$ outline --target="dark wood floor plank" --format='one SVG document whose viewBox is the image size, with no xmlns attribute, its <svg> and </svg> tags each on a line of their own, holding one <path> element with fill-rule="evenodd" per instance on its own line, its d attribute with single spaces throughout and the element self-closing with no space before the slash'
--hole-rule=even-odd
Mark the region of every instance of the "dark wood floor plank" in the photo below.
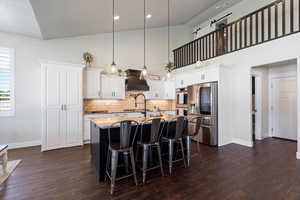
<svg viewBox="0 0 300 200">
<path fill-rule="evenodd" d="M 7 200 L 69 200 L 120 199 L 124 200 L 143 199 L 159 200 L 164 199 L 205 199 L 212 200 L 223 199 L 227 200 L 266 199 L 300 199 L 300 161 L 295 160 L 296 142 L 273 139 L 268 139 L 257 142 L 254 149 L 232 144 L 217 149 L 202 145 L 200 154 L 192 157 L 192 166 L 185 170 L 180 162 L 175 167 L 173 176 L 160 177 L 159 170 L 149 173 L 147 184 L 143 186 L 134 187 L 134 180 L 128 179 L 116 183 L 116 196 L 109 196 L 109 183 L 98 183 L 93 169 L 90 165 L 90 153 L 89 146 L 58 150 L 41 153 L 39 147 L 14 150 L 9 152 L 10 159 L 22 159 L 23 161 L 9 179 L 0 188 L 0 199 Z"/>
</svg>

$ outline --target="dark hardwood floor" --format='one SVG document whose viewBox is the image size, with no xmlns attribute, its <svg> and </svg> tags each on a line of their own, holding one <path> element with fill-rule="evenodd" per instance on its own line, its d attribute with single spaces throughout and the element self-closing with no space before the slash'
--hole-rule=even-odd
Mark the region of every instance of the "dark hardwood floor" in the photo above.
<svg viewBox="0 0 300 200">
<path fill-rule="evenodd" d="M 123 199 L 121 200 L 144 199 L 159 200 L 163 199 L 174 200 L 191 199 L 240 200 L 247 199 L 252 200 L 256 199 L 267 200 L 287 199 L 300 200 L 300 161 L 295 160 L 296 146 L 295 142 L 272 139 L 257 142 L 254 149 L 232 144 L 218 149 L 205 146 L 201 146 L 201 154 L 193 157 L 191 168 L 185 169 L 180 165 L 175 167 L 173 176 L 160 177 L 159 170 L 151 173 L 148 177 L 147 185 L 135 187 L 133 180 L 129 179 L 117 183 L 114 197 L 109 195 L 109 183 L 98 183 L 93 170 L 90 166 L 90 159 L 89 146 L 58 150 L 41 153 L 39 147 L 11 150 L 9 154 L 9 159 L 22 159 L 23 161 L 8 180 L 0 186 L 0 200 L 48 200 L 53 199 L 58 200 Z"/>
</svg>

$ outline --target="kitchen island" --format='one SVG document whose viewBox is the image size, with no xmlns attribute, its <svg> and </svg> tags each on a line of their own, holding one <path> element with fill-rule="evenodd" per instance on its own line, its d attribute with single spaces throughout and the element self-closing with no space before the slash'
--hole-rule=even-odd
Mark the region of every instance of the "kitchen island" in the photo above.
<svg viewBox="0 0 300 200">
<path fill-rule="evenodd" d="M 145 117 L 101 117 L 93 118 L 91 121 L 91 163 L 93 167 L 96 171 L 96 173 L 98 181 L 103 181 L 105 177 L 106 163 L 108 147 L 108 129 L 110 125 L 116 122 L 126 120 L 133 120 L 142 123 L 152 118 L 161 118 L 165 120 L 166 122 L 170 122 L 175 118 L 179 116 L 173 115 L 163 115 L 161 116 L 143 118 Z M 175 120 L 171 127 L 175 129 Z M 164 127 L 163 134 L 163 135 L 166 134 L 166 130 Z M 150 125 L 152 124 L 149 124 L 149 131 L 150 129 Z M 137 138 L 140 138 L 138 137 L 139 133 L 139 130 L 138 133 Z"/>
</svg>

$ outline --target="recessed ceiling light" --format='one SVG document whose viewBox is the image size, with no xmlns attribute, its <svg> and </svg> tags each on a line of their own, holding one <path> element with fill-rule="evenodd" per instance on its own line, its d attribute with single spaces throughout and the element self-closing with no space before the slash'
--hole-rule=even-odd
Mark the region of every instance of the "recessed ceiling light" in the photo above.
<svg viewBox="0 0 300 200">
<path fill-rule="evenodd" d="M 114 16 L 114 20 L 119 20 L 120 18 L 120 16 L 116 15 L 118 16 Z"/>
<path fill-rule="evenodd" d="M 152 16 L 153 15 L 149 14 L 145 17 L 148 19 L 152 18 Z"/>
</svg>

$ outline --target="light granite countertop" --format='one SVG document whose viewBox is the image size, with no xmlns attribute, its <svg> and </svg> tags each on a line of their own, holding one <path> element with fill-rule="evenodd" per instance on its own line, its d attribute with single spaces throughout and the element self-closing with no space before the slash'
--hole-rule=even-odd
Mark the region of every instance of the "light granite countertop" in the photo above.
<svg viewBox="0 0 300 200">
<path fill-rule="evenodd" d="M 98 127 L 103 129 L 107 128 L 114 123 L 125 120 L 133 120 L 139 122 L 137 123 L 142 123 L 148 120 L 155 118 L 161 118 L 165 120 L 166 121 L 170 121 L 179 116 L 175 115 L 172 115 L 164 114 L 160 116 L 146 117 L 148 118 L 142 117 L 119 117 L 121 116 L 113 117 L 100 117 L 92 118 L 91 121 L 95 123 Z"/>
</svg>

